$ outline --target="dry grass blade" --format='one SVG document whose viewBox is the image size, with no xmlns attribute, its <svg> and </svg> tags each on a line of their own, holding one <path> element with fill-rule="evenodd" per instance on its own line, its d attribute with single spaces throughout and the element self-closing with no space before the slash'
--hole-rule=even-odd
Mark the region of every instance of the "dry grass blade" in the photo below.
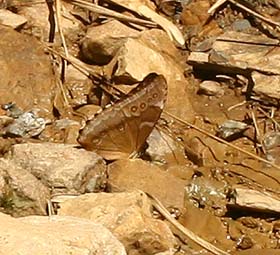
<svg viewBox="0 0 280 255">
<path fill-rule="evenodd" d="M 147 193 L 146 192 L 147 196 L 151 199 L 152 204 L 168 221 L 174 226 L 184 235 L 202 247 L 206 249 L 214 254 L 219 255 L 230 255 L 230 254 L 218 248 L 206 241 L 201 238 L 191 231 L 186 228 L 182 225 L 175 219 L 172 216 L 168 211 L 162 204 L 160 201 L 151 195 Z"/>
<path fill-rule="evenodd" d="M 153 27 L 157 27 L 157 24 L 151 21 L 149 21 L 125 15 L 119 13 L 105 8 L 97 5 L 96 4 L 92 4 L 86 1 L 80 0 L 64 0 L 71 3 L 77 6 L 81 7 L 98 14 L 108 17 L 114 18 L 122 21 L 129 22 L 144 26 Z"/>
<path fill-rule="evenodd" d="M 209 14 L 212 16 L 226 1 L 227 3 L 227 0 L 219 0 L 216 2 L 209 8 L 208 13 Z"/>
<path fill-rule="evenodd" d="M 183 35 L 179 29 L 178 30 L 177 26 L 167 19 L 163 17 L 156 12 L 148 6 L 143 3 L 140 2 L 142 1 L 131 1 L 124 2 L 116 0 L 106 0 L 106 2 L 120 6 L 147 18 L 153 21 L 157 24 L 165 31 L 172 41 L 175 41 L 178 46 L 183 47 L 184 47 L 185 43 L 185 39 Z"/>
<path fill-rule="evenodd" d="M 267 114 L 262 108 L 258 107 L 257 109 L 261 112 L 274 123 L 278 130 L 279 128 L 280 130 L 280 124 L 272 117 Z"/>
<path fill-rule="evenodd" d="M 238 2 L 234 0 L 227 0 L 231 3 L 241 9 L 256 17 L 261 20 L 267 23 L 272 26 L 277 27 L 279 27 L 280 29 L 280 23 L 274 21 L 252 10 Z"/>
<path fill-rule="evenodd" d="M 68 55 L 68 51 L 65 39 L 62 28 L 61 23 L 62 25 L 61 19 L 62 21 L 61 16 L 61 6 L 62 8 L 60 0 L 55 0 L 55 10 L 57 26 L 59 34 L 60 35 L 65 54 L 67 57 Z"/>
<path fill-rule="evenodd" d="M 119 100 L 123 95 L 124 97 L 125 93 L 111 85 L 107 80 L 101 77 L 102 69 L 100 68 L 96 68 L 96 70 L 93 70 L 93 68 L 88 66 L 78 59 L 68 54 L 68 56 L 49 47 L 46 48 L 52 53 L 59 56 L 64 59 L 68 61 L 70 63 L 78 70 L 85 75 L 92 79 L 102 83 L 99 84 L 100 88 L 106 92 L 114 97 L 114 99 Z"/>
<path fill-rule="evenodd" d="M 258 142 L 261 147 L 262 152 L 265 154 L 266 154 L 266 150 L 264 145 L 263 142 L 263 136 L 262 136 L 260 131 L 258 125 L 255 115 L 255 114 L 252 110 L 251 115 L 251 117 L 253 121 L 253 122 L 256 132 L 257 144 Z"/>
<path fill-rule="evenodd" d="M 245 150 L 226 141 L 204 130 L 186 121 L 182 120 L 174 115 L 165 111 L 163 112 L 168 115 L 177 121 L 198 131 L 201 133 L 206 135 L 215 140 L 241 152 L 244 154 L 271 166 L 279 170 L 280 170 L 280 166 L 275 164 L 256 155 Z"/>
<path fill-rule="evenodd" d="M 280 23 L 274 21 L 258 13 L 242 4 L 234 0 L 218 0 L 208 11 L 209 14 L 212 15 L 220 8 L 220 6 L 224 4 L 225 2 L 229 2 L 234 5 L 252 15 L 265 22 L 270 25 L 274 27 L 279 27 L 280 29 Z"/>
</svg>

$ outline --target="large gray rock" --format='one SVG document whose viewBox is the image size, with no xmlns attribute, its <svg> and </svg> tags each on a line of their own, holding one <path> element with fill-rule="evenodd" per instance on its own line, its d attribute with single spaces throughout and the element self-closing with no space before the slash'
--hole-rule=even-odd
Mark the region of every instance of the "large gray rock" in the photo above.
<svg viewBox="0 0 280 255">
<path fill-rule="evenodd" d="M 86 194 L 75 198 L 69 199 L 60 204 L 59 215 L 67 215 L 85 218 L 89 219 L 95 222 L 100 223 L 110 229 L 119 240 L 125 245 L 126 249 L 129 254 L 153 254 L 173 249 L 176 243 L 173 235 L 168 226 L 163 221 L 154 219 L 152 218 L 150 201 L 144 193 L 139 191 L 133 191 L 135 192 L 109 193 L 102 193 Z"/>
<path fill-rule="evenodd" d="M 122 244 L 113 236 L 111 232 L 101 225 L 93 223 L 92 221 L 73 217 L 59 216 L 46 217 L 42 216 L 32 216 L 16 219 L 4 214 L 0 213 L 0 255 L 15 255 L 19 254 L 24 255 L 45 255 L 49 254 L 70 255 L 86 255 L 90 254 L 107 255 L 125 255 L 126 252 Z"/>
<path fill-rule="evenodd" d="M 17 144 L 13 146 L 9 157 L 11 161 L 25 169 L 41 180 L 41 182 L 48 186 L 61 191 L 69 192 L 92 192 L 100 189 L 103 184 L 106 177 L 106 172 L 105 164 L 102 158 L 95 153 L 81 149 L 76 148 L 72 145 L 59 144 L 53 143 L 28 143 L 24 144 Z"/>
<path fill-rule="evenodd" d="M 42 184 L 38 179 L 25 169 L 9 160 L 4 159 L 0 159 L 0 206 L 7 212 L 16 216 L 21 216 L 33 214 L 46 214 L 47 199 L 50 199 L 50 193 L 49 188 Z"/>
</svg>

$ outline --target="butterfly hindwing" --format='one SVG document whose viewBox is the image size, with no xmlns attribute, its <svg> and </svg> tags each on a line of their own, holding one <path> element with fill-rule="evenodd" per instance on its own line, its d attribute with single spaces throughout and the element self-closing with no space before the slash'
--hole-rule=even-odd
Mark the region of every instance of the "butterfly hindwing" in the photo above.
<svg viewBox="0 0 280 255">
<path fill-rule="evenodd" d="M 78 139 L 81 145 L 87 149 L 95 151 L 106 159 L 110 160 L 122 158 L 128 158 L 132 155 L 136 154 L 143 145 L 157 122 L 163 109 L 167 94 L 167 85 L 164 77 L 153 73 L 149 75 L 134 89 L 133 89 L 125 99 L 118 102 L 114 105 L 106 109 L 94 118 L 88 122 L 86 126 L 82 131 Z"/>
</svg>

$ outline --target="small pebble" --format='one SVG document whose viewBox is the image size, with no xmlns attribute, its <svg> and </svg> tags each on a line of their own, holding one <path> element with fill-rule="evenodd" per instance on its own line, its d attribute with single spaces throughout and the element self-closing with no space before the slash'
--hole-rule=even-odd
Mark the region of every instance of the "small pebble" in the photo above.
<svg viewBox="0 0 280 255">
<path fill-rule="evenodd" d="M 198 93 L 210 96 L 223 96 L 224 94 L 224 90 L 218 82 L 208 80 L 207 82 L 207 80 L 200 83 Z"/>
</svg>

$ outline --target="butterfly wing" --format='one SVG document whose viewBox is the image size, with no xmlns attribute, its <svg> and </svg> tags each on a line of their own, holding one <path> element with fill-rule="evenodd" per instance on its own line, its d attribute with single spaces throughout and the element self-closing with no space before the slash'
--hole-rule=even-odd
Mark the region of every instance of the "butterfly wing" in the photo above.
<svg viewBox="0 0 280 255">
<path fill-rule="evenodd" d="M 133 90 L 129 94 L 125 99 L 106 109 L 94 118 L 88 122 L 86 126 L 82 131 L 78 139 L 79 143 L 88 150 L 92 150 L 95 151 L 106 159 L 111 160 L 122 158 L 128 158 L 132 155 L 137 153 L 142 147 L 157 121 L 158 120 L 163 109 L 167 93 L 167 86 L 166 81 L 162 75 L 150 74 Z"/>
</svg>

